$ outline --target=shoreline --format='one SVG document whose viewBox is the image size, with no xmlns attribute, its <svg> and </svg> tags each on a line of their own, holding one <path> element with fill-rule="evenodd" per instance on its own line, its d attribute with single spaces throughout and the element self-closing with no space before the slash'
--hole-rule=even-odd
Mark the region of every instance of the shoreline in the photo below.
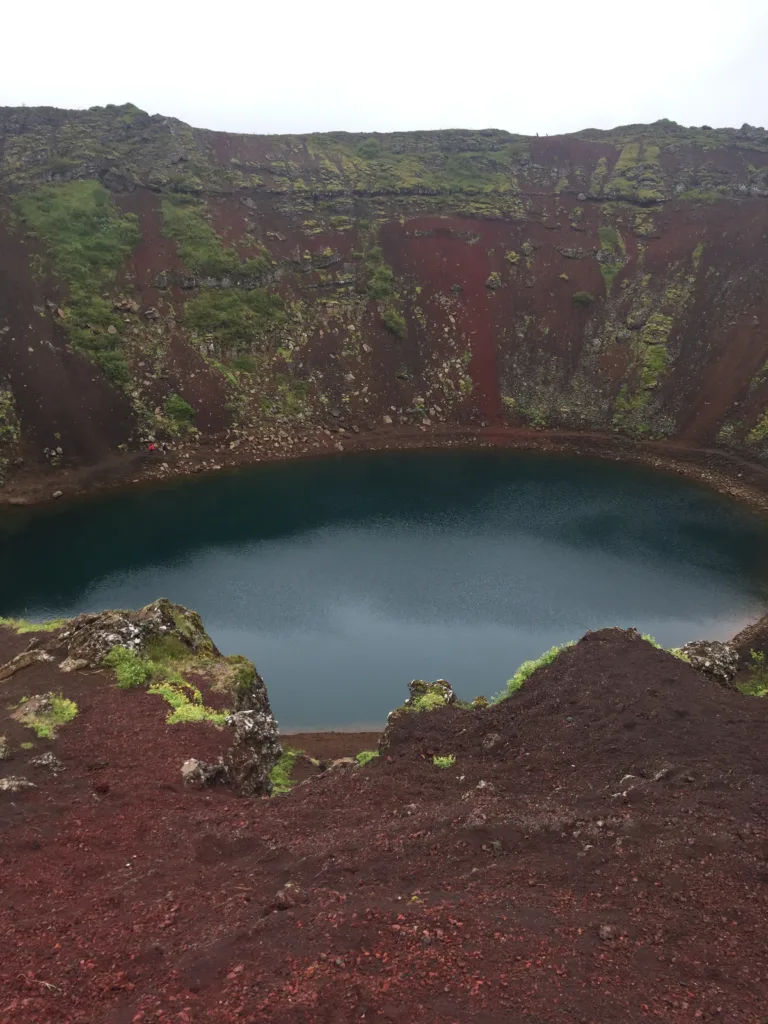
<svg viewBox="0 0 768 1024">
<path fill-rule="evenodd" d="M 136 452 L 116 453 L 96 465 L 59 468 L 31 465 L 14 474 L 0 491 L 0 509 L 53 504 L 57 498 L 83 500 L 101 494 L 148 487 L 200 475 L 251 468 L 265 463 L 353 454 L 414 450 L 502 450 L 561 455 L 642 465 L 659 472 L 681 476 L 750 507 L 754 511 L 768 514 L 768 467 L 726 449 L 698 448 L 676 441 L 640 441 L 616 435 L 492 427 L 479 428 L 442 428 L 382 427 L 360 435 L 327 435 L 324 430 L 299 442 L 284 442 L 280 447 L 268 449 L 262 444 L 241 444 L 226 437 L 206 443 L 180 441 L 165 455 Z"/>
</svg>

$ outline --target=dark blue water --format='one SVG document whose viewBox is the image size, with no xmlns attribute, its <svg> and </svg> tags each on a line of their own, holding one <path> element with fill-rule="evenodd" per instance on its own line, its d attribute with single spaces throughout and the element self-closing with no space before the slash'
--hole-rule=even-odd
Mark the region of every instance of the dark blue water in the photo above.
<svg viewBox="0 0 768 1024">
<path fill-rule="evenodd" d="M 768 594 L 768 522 L 721 498 L 678 479 L 614 464 L 499 453 L 411 453 L 350 457 L 272 466 L 67 506 L 15 511 L 0 517 L 0 614 L 40 619 L 109 607 L 137 607 L 161 595 L 198 610 L 222 651 L 249 655 L 265 678 L 282 729 L 381 725 L 388 711 L 404 698 L 409 678 L 448 678 L 465 698 L 499 691 L 520 662 L 556 644 L 606 625 L 635 626 L 669 646 L 698 638 L 726 638 L 763 610 Z"/>
</svg>

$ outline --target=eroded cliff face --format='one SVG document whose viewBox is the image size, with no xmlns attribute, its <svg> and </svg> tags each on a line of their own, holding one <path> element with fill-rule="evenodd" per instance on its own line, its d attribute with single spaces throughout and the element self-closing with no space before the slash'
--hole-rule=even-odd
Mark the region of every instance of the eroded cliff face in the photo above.
<svg viewBox="0 0 768 1024">
<path fill-rule="evenodd" d="M 760 458 L 768 456 L 768 133 L 763 129 L 689 129 L 667 122 L 548 138 L 514 136 L 500 131 L 449 131 L 375 135 L 245 136 L 204 131 L 127 106 L 80 111 L 0 108 L 0 457 L 6 477 L 21 461 L 98 461 L 111 450 L 153 436 L 257 436 L 279 446 L 321 430 L 360 430 L 384 424 L 487 424 L 596 431 L 731 446 Z"/>
</svg>

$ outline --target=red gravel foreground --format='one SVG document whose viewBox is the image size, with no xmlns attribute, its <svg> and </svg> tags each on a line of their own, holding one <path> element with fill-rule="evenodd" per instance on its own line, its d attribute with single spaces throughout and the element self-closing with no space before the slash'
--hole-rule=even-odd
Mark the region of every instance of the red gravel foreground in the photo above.
<svg viewBox="0 0 768 1024">
<path fill-rule="evenodd" d="M 49 666 L 34 665 L 1 684 L 2 730 L 16 748 L 12 760 L 0 762 L 0 776 L 27 775 L 39 786 L 25 795 L 0 794 L 0 1021 L 4 1024 L 130 1024 L 134 1022 L 316 1024 L 381 1021 L 415 1024 L 579 1024 L 710 1021 L 750 1024 L 768 1020 L 768 703 L 728 691 L 630 633 L 608 629 L 588 636 L 530 679 L 514 698 L 486 711 L 440 710 L 401 719 L 384 754 L 364 768 L 335 769 L 313 778 L 286 796 L 260 800 L 239 799 L 226 789 L 184 790 L 179 765 L 188 756 L 210 757 L 227 737 L 207 726 L 167 726 L 161 699 L 136 691 L 119 691 L 100 673 L 65 676 Z M 6 727 L 7 704 L 52 686 L 79 701 L 80 713 L 53 741 L 22 752 Z M 57 776 L 28 766 L 28 756 L 51 748 L 66 766 Z M 3 635 L 3 655 L 11 656 L 25 639 Z M 435 767 L 435 754 L 456 756 L 451 768 Z"/>
</svg>

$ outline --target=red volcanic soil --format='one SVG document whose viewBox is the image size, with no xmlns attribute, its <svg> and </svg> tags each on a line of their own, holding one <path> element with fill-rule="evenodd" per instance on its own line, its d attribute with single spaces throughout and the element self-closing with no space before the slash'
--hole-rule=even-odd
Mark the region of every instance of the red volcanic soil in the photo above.
<svg viewBox="0 0 768 1024">
<path fill-rule="evenodd" d="M 215 755 L 227 736 L 207 726 L 167 726 L 161 698 L 115 688 L 104 673 L 64 675 L 49 665 L 34 664 L 2 683 L 3 729 L 14 748 L 13 759 L 0 762 L 0 776 L 25 775 L 38 787 L 23 794 L 0 793 L 0 1023 L 5 1024 L 130 1024 L 134 1022 L 316 1024 L 381 1021 L 409 1024 L 695 1021 L 759 1024 L 768 1006 L 768 766 L 765 755 L 768 703 L 720 687 L 629 631 L 594 632 L 533 676 L 513 699 L 484 711 L 441 710 L 404 716 L 393 728 L 383 755 L 364 768 L 333 769 L 274 799 L 240 799 L 226 788 L 183 789 L 179 768 L 185 757 Z M 19 750 L 20 726 L 4 719 L 21 695 L 56 689 L 78 700 L 81 713 L 50 742 L 38 741 L 34 751 Z M 57 775 L 29 765 L 29 757 L 50 747 L 65 766 Z M 25 647 L 27 638 L 0 633 L 1 662 Z M 451 754 L 453 767 L 435 767 L 432 757 Z"/>
</svg>

